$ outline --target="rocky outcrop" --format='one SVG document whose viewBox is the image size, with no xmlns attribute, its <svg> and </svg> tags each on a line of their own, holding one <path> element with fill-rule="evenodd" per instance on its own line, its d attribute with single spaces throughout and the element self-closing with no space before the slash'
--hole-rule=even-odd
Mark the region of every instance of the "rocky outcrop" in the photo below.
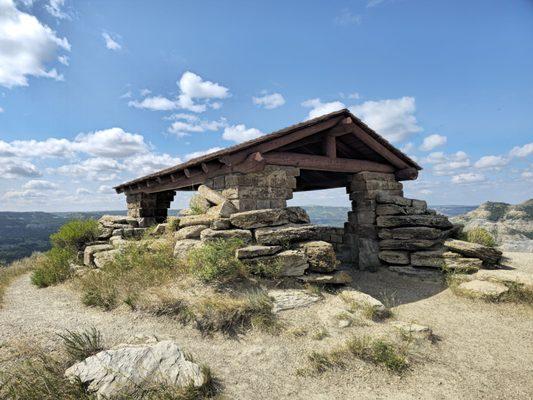
<svg viewBox="0 0 533 400">
<path fill-rule="evenodd" d="M 460 254 L 466 257 L 477 258 L 483 260 L 484 265 L 488 267 L 493 267 L 499 264 L 502 256 L 502 252 L 494 248 L 485 246 L 480 244 L 474 243 L 453 239 L 448 239 L 443 245 L 451 251 Z"/>
<path fill-rule="evenodd" d="M 74 365 L 66 370 L 65 376 L 73 381 L 80 381 L 90 393 L 95 393 L 98 399 L 105 399 L 120 395 L 125 396 L 142 387 L 148 387 L 152 385 L 164 385 L 178 387 L 185 387 L 189 385 L 200 387 L 207 381 L 200 366 L 188 359 L 177 343 L 168 340 L 147 344 L 123 344 L 109 350 L 100 352 Z"/>
</svg>

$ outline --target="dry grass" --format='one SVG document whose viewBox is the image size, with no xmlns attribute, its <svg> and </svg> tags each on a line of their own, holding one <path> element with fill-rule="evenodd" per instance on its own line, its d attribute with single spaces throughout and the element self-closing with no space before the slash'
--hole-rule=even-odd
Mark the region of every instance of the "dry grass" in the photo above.
<svg viewBox="0 0 533 400">
<path fill-rule="evenodd" d="M 95 328 L 93 327 L 81 332 L 75 332 L 67 330 L 65 334 L 59 334 L 59 338 L 63 339 L 63 344 L 67 353 L 72 361 L 81 361 L 103 350 L 104 348 L 102 336 L 100 332 Z"/>
<path fill-rule="evenodd" d="M 33 270 L 36 265 L 42 260 L 43 256 L 41 253 L 35 253 L 29 257 L 24 258 L 20 260 L 15 261 L 6 267 L 0 267 L 0 309 L 3 303 L 3 297 L 7 288 L 13 280 L 22 275 L 28 272 Z"/>
</svg>

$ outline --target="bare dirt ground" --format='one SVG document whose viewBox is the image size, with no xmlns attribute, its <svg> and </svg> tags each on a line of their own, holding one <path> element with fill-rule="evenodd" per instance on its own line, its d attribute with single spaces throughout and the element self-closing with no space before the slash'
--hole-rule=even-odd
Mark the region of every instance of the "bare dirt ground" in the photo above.
<svg viewBox="0 0 533 400">
<path fill-rule="evenodd" d="M 149 316 L 123 309 L 108 312 L 85 307 L 80 303 L 78 294 L 67 285 L 38 289 L 30 284 L 28 274 L 20 278 L 7 289 L 4 306 L 0 311 L 0 365 L 9 359 L 14 344 L 20 341 L 43 346 L 51 351 L 61 346 L 57 333 L 94 326 L 100 330 L 109 345 L 120 343 L 135 335 L 152 335 L 174 339 L 194 355 L 196 360 L 209 364 L 225 386 L 224 395 L 231 399 L 527 399 L 533 399 L 533 310 L 530 306 L 515 304 L 494 304 L 457 297 L 439 281 L 425 281 L 396 275 L 387 271 L 375 273 L 354 272 L 354 286 L 380 299 L 395 302 L 393 319 L 379 323 L 369 321 L 341 329 L 334 316 L 343 310 L 339 297 L 325 293 L 325 299 L 307 308 L 284 311 L 279 315 L 287 322 L 287 332 L 276 337 L 253 331 L 236 339 L 222 337 L 204 338 L 193 328 L 181 326 L 170 318 Z M 306 365 L 307 354 L 314 350 L 325 350 L 338 345 L 353 335 L 392 336 L 398 334 L 391 324 L 395 320 L 429 325 L 442 340 L 433 345 L 427 340 L 416 344 L 410 370 L 401 377 L 359 360 L 354 360 L 343 369 L 312 376 L 298 376 L 295 370 Z M 533 254 L 509 253 L 509 266 L 533 273 Z M 322 326 L 330 335 L 321 340 L 313 339 L 313 332 Z M 288 333 L 296 327 L 305 329 L 310 333 L 296 338 Z"/>
</svg>

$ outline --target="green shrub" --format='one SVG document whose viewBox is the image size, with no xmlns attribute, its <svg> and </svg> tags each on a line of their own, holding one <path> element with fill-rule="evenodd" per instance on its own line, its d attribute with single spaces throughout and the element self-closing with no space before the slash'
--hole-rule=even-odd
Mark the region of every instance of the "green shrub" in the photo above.
<svg viewBox="0 0 533 400">
<path fill-rule="evenodd" d="M 474 228 L 470 230 L 465 233 L 467 242 L 470 242 L 479 244 L 490 247 L 495 247 L 496 243 L 494 238 L 486 229 L 477 227 L 479 228 Z"/>
<path fill-rule="evenodd" d="M 102 337 L 101 333 L 95 328 L 93 327 L 89 329 L 78 333 L 67 330 L 66 333 L 57 335 L 62 339 L 66 351 L 73 361 L 81 361 L 91 356 L 96 354 L 104 349 Z"/>
<path fill-rule="evenodd" d="M 207 283 L 215 281 L 222 282 L 227 282 L 246 275 L 246 269 L 242 262 L 235 257 L 235 250 L 243 245 L 243 241 L 236 239 L 224 240 L 220 239 L 207 243 L 200 247 L 190 251 L 187 258 L 187 264 L 190 272 L 202 281 Z"/>
<path fill-rule="evenodd" d="M 398 373 L 402 372 L 408 368 L 408 363 L 405 350 L 390 342 L 380 339 L 374 340 L 368 337 L 353 337 L 347 344 L 347 349 L 355 356 L 365 361 L 378 365 L 382 365 L 391 371 Z"/>
<path fill-rule="evenodd" d="M 74 252 L 82 250 L 85 243 L 93 241 L 97 238 L 100 233 L 97 221 L 92 219 L 83 220 L 80 219 L 76 220 L 72 220 L 61 226 L 58 231 L 50 236 L 53 247 L 57 247 L 67 249 L 69 249 Z"/>
<path fill-rule="evenodd" d="M 74 256 L 74 254 L 70 249 L 64 248 L 58 248 L 56 247 L 43 254 L 43 256 L 38 261 L 32 275 L 31 280 L 33 284 L 41 288 L 56 284 L 64 281 L 71 276 L 70 263 Z"/>
<path fill-rule="evenodd" d="M 178 230 L 179 228 L 179 218 L 175 217 L 168 217 L 167 220 L 167 227 L 166 231 L 169 232 L 173 232 Z"/>
</svg>

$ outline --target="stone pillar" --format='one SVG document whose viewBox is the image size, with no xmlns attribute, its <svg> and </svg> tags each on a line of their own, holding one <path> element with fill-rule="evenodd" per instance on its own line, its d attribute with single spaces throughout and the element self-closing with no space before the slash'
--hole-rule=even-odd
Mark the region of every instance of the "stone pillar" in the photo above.
<svg viewBox="0 0 533 400">
<path fill-rule="evenodd" d="M 348 213 L 348 221 L 345 225 L 345 234 L 344 243 L 350 247 L 350 261 L 360 269 L 373 269 L 381 265 L 378 257 L 379 251 L 378 239 L 376 221 L 376 198 L 379 193 L 386 193 L 392 195 L 403 195 L 403 185 L 395 180 L 394 174 L 379 173 L 371 172 L 362 172 L 353 175 L 347 187 L 347 192 L 352 203 L 352 211 Z"/>
<path fill-rule="evenodd" d="M 299 169 L 292 167 L 267 165 L 262 172 L 246 173 L 233 173 L 208 179 L 204 184 L 210 188 L 221 192 L 223 196 L 232 201 L 239 211 L 245 211 L 272 208 L 285 208 L 287 200 L 292 198 L 293 191 L 296 187 L 296 176 L 299 176 Z"/>
<path fill-rule="evenodd" d="M 163 191 L 165 192 L 153 193 L 142 193 L 130 194 L 126 196 L 128 211 L 128 216 L 138 219 L 140 227 L 146 227 L 158 223 L 164 222 L 167 217 L 171 202 L 173 201 L 175 195 L 175 191 Z"/>
</svg>

